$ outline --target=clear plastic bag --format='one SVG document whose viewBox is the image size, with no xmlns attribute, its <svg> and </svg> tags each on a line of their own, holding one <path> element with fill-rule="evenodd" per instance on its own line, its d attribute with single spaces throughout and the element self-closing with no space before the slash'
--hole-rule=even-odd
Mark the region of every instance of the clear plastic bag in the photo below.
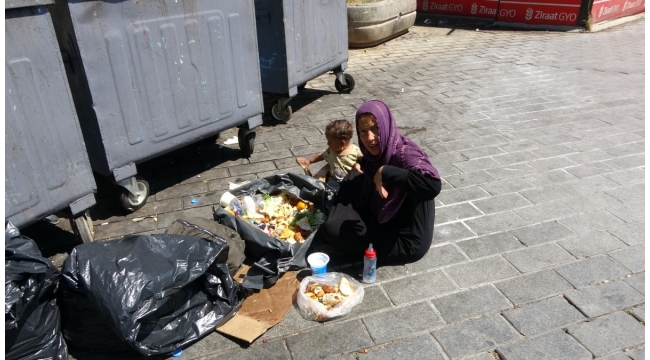
<svg viewBox="0 0 650 360">
<path fill-rule="evenodd" d="M 351 313 L 352 308 L 362 302 L 364 295 L 364 289 L 360 283 L 350 276 L 340 273 L 326 273 L 318 276 L 307 276 L 301 281 L 296 300 L 300 314 L 305 318 L 309 320 L 320 321 L 325 321 Z M 312 299 L 305 294 L 308 284 L 314 282 L 314 283 L 325 284 L 335 286 L 339 285 L 342 277 L 345 277 L 349 282 L 353 290 L 352 295 L 348 296 L 340 303 L 329 310 L 321 303 Z"/>
</svg>

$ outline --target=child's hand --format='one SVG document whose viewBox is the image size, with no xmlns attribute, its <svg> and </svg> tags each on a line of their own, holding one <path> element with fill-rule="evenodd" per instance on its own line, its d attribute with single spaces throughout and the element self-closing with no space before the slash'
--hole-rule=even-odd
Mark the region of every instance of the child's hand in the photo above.
<svg viewBox="0 0 650 360">
<path fill-rule="evenodd" d="M 308 159 L 300 157 L 299 157 L 297 158 L 296 159 L 297 163 L 304 167 L 306 167 L 310 165 L 310 161 Z"/>
<path fill-rule="evenodd" d="M 363 170 L 362 172 L 360 164 L 356 163 L 355 163 L 353 167 L 353 169 L 359 172 L 359 173 L 363 173 Z"/>
</svg>

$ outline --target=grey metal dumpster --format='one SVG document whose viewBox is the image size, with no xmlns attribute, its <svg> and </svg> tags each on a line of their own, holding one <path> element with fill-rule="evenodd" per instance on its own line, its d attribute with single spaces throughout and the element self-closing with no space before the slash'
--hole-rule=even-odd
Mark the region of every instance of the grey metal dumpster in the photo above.
<svg viewBox="0 0 650 360">
<path fill-rule="evenodd" d="M 56 0 L 57 9 L 67 9 L 53 14 L 61 48 L 67 57 L 67 70 L 93 170 L 105 176 L 113 176 L 117 184 L 123 187 L 121 203 L 128 210 L 135 211 L 144 205 L 149 192 L 147 180 L 135 177 L 137 164 L 234 127 L 239 127 L 239 144 L 244 156 L 248 158 L 254 149 L 254 128 L 262 123 L 263 104 L 255 27 L 253 1 L 209 0 L 178 1 L 120 0 L 87 1 L 75 0 Z"/>
<path fill-rule="evenodd" d="M 25 1 L 6 1 L 5 6 L 5 219 L 21 229 L 53 213 L 69 208 L 74 218 L 75 229 L 84 242 L 92 241 L 92 224 L 85 211 L 95 203 L 96 186 L 73 103 L 50 14 L 43 1 Z"/>
<path fill-rule="evenodd" d="M 279 95 L 279 100 L 272 108 L 272 115 L 279 123 L 286 123 L 293 113 L 289 102 L 307 82 L 329 71 L 334 71 L 336 76 L 335 87 L 339 92 L 350 93 L 355 85 L 352 75 L 342 73 L 347 68 L 348 52 L 347 5 L 346 0 L 255 0 L 255 13 L 261 72 L 262 88 L 264 92 Z"/>
</svg>

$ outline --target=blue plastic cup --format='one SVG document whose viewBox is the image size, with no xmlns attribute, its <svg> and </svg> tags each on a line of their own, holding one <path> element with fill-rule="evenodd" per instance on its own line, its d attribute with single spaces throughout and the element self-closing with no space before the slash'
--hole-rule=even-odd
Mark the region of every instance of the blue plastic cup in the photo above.
<svg viewBox="0 0 650 360">
<path fill-rule="evenodd" d="M 314 275 L 326 274 L 327 270 L 327 265 L 330 259 L 328 255 L 319 251 L 308 256 L 307 260 L 309 264 Z"/>
</svg>

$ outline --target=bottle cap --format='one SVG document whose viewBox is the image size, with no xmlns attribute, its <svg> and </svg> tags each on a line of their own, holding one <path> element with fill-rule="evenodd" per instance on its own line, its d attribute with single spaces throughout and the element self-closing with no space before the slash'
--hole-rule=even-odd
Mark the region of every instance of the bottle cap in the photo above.
<svg viewBox="0 0 650 360">
<path fill-rule="evenodd" d="M 376 257 L 376 253 L 374 249 L 373 248 L 372 243 L 370 243 L 368 248 L 367 248 L 365 252 L 365 256 L 371 259 L 375 258 Z"/>
</svg>

